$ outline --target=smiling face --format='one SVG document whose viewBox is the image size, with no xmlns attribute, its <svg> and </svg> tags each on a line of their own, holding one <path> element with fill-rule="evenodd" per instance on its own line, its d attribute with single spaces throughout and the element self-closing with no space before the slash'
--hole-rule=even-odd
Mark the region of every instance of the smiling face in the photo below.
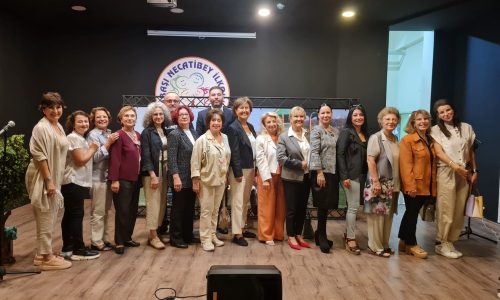
<svg viewBox="0 0 500 300">
<path fill-rule="evenodd" d="M 454 111 L 451 107 L 451 106 L 447 104 L 445 105 L 439 106 L 437 109 L 437 114 L 439 118 L 440 119 L 447 124 L 451 125 L 452 124 L 453 124 Z"/>
<path fill-rule="evenodd" d="M 383 130 L 387 132 L 391 132 L 396 128 L 399 121 L 398 117 L 395 114 L 389 113 L 382 117 L 382 126 Z"/>
<path fill-rule="evenodd" d="M 365 121 L 365 117 L 362 111 L 358 109 L 355 109 L 352 114 L 351 121 L 353 125 L 354 126 L 359 128 L 363 125 Z"/>
<path fill-rule="evenodd" d="M 133 111 L 135 110 L 129 110 L 125 111 L 121 119 L 121 123 L 124 128 L 129 131 L 133 129 L 135 125 L 136 121 L 136 113 Z"/>
<path fill-rule="evenodd" d="M 102 130 L 106 130 L 109 124 L 109 118 L 106 112 L 102 110 L 97 110 L 94 117 L 94 126 L 99 129 Z"/>
<path fill-rule="evenodd" d="M 209 97 L 208 97 L 212 107 L 215 108 L 219 108 L 222 106 L 223 102 L 223 95 L 221 90 L 216 88 L 209 92 Z"/>
<path fill-rule="evenodd" d="M 87 116 L 83 115 L 76 115 L 73 127 L 75 132 L 82 136 L 86 133 L 89 128 L 89 119 Z"/>
<path fill-rule="evenodd" d="M 164 98 L 163 102 L 167 107 L 170 112 L 174 112 L 179 104 L 180 102 L 180 98 L 177 94 L 173 93 L 167 93 Z"/>
<path fill-rule="evenodd" d="M 221 118 L 220 115 L 216 114 L 213 114 L 210 120 L 209 127 L 210 131 L 213 133 L 220 133 L 221 129 L 222 129 L 223 123 Z"/>
<path fill-rule="evenodd" d="M 165 119 L 163 110 L 160 108 L 158 107 L 154 109 L 152 116 L 152 120 L 155 126 L 157 127 L 161 127 Z"/>
<path fill-rule="evenodd" d="M 414 122 L 414 129 L 421 133 L 425 133 L 429 128 L 430 124 L 430 120 L 428 116 L 419 113 L 419 114 L 416 115 Z"/>
<path fill-rule="evenodd" d="M 290 116 L 290 122 L 293 130 L 296 131 L 300 131 L 303 127 L 305 119 L 305 113 L 298 111 L 296 112 Z"/>
<path fill-rule="evenodd" d="M 52 106 L 43 108 L 42 111 L 45 117 L 52 123 L 57 123 L 58 121 L 62 115 L 63 109 L 61 105 L 54 105 Z"/>
<path fill-rule="evenodd" d="M 185 109 L 183 108 L 179 110 L 178 115 L 178 123 L 179 127 L 184 128 L 189 128 L 190 121 L 191 123 L 189 112 Z"/>
<path fill-rule="evenodd" d="M 264 119 L 264 126 L 269 135 L 276 135 L 277 133 L 278 128 L 278 124 L 275 116 L 269 116 Z"/>
<path fill-rule="evenodd" d="M 248 103 L 244 103 L 242 104 L 236 108 L 236 114 L 239 120 L 242 121 L 246 121 L 250 115 L 251 111 L 250 107 Z"/>
<path fill-rule="evenodd" d="M 320 108 L 318 115 L 319 120 L 322 126 L 328 127 L 329 126 L 332 119 L 332 111 L 329 107 L 325 105 Z"/>
</svg>

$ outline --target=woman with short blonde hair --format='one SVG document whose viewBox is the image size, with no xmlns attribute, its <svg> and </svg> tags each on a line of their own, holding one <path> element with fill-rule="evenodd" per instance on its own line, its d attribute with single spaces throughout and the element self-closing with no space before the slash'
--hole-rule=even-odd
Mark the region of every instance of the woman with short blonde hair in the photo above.
<svg viewBox="0 0 500 300">
<path fill-rule="evenodd" d="M 258 239 L 270 246 L 274 245 L 274 240 L 280 241 L 284 239 L 285 203 L 283 185 L 281 181 L 281 168 L 278 163 L 276 153 L 278 137 L 283 131 L 283 127 L 280 116 L 273 112 L 267 112 L 261 118 L 262 132 L 256 139 L 256 165 L 258 169 L 257 178 L 258 216 Z"/>
</svg>

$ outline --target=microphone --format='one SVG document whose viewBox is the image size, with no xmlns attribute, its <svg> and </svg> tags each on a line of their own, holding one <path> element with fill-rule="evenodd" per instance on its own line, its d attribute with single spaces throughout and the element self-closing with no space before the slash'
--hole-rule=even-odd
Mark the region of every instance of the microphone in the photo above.
<svg viewBox="0 0 500 300">
<path fill-rule="evenodd" d="M 11 128 L 15 126 L 15 122 L 11 120 L 11 121 L 8 122 L 0 131 L 0 135 L 4 134 L 4 132 L 7 132 L 9 128 Z"/>
</svg>

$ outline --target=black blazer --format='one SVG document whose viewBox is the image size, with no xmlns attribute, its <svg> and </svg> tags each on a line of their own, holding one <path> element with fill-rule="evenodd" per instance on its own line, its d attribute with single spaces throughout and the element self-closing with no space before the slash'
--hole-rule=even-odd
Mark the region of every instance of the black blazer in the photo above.
<svg viewBox="0 0 500 300">
<path fill-rule="evenodd" d="M 231 157 L 230 166 L 233 171 L 234 177 L 238 178 L 243 176 L 242 169 L 251 169 L 255 167 L 253 156 L 253 152 L 250 140 L 238 119 L 237 119 L 228 127 L 227 134 L 231 151 Z M 256 134 L 253 125 L 249 123 L 247 123 L 250 130 L 255 138 Z"/>
<path fill-rule="evenodd" d="M 141 134 L 141 170 L 143 176 L 149 176 L 149 171 L 153 170 L 158 177 L 159 171 L 160 156 L 163 152 L 162 151 L 162 142 L 160 137 L 155 127 L 150 125 L 149 127 L 145 128 Z M 164 135 L 167 135 L 165 128 L 162 128 Z M 166 162 L 167 157 L 161 159 Z"/>
<path fill-rule="evenodd" d="M 192 186 L 190 161 L 194 145 L 193 145 L 184 131 L 180 128 L 176 128 L 168 134 L 168 167 L 169 181 L 173 187 L 173 181 L 172 174 L 179 174 L 183 188 L 191 188 Z M 198 138 L 196 132 L 191 128 L 189 129 L 195 140 Z"/>
<path fill-rule="evenodd" d="M 205 124 L 205 119 L 208 112 L 211 108 L 206 108 L 208 109 L 201 110 L 198 114 L 196 124 L 196 133 L 200 136 L 204 134 L 207 130 L 208 129 Z M 227 133 L 227 129 L 230 124 L 235 120 L 235 118 L 231 109 L 226 107 L 223 107 L 224 119 L 224 123 L 222 131 L 223 133 Z"/>
<path fill-rule="evenodd" d="M 361 141 L 354 128 L 344 128 L 340 133 L 337 143 L 337 167 L 339 174 L 340 180 L 352 179 L 356 179 L 360 177 L 360 175 L 366 175 L 368 170 L 367 163 L 367 145 Z"/>
</svg>

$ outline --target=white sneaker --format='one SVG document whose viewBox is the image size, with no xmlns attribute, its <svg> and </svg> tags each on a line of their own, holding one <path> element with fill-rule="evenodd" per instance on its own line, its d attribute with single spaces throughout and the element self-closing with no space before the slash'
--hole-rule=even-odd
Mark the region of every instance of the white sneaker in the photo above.
<svg viewBox="0 0 500 300">
<path fill-rule="evenodd" d="M 206 242 L 204 242 L 202 243 L 202 247 L 204 251 L 214 251 L 215 248 L 213 243 L 210 241 Z"/>
<path fill-rule="evenodd" d="M 271 246 L 275 246 L 275 242 L 273 240 L 269 240 L 264 242 L 266 243 L 264 244 Z"/>
<path fill-rule="evenodd" d="M 458 254 L 452 251 L 451 250 L 450 243 L 448 242 L 443 242 L 439 245 L 436 245 L 435 248 L 435 252 L 440 255 L 444 256 L 448 258 L 452 258 L 455 259 L 459 258 Z"/>
<path fill-rule="evenodd" d="M 463 253 L 462 253 L 455 248 L 453 244 L 454 243 L 449 242 L 450 247 L 450 251 L 451 251 L 457 254 L 458 258 L 462 257 L 463 255 Z"/>
<path fill-rule="evenodd" d="M 220 247 L 225 245 L 225 243 L 217 238 L 217 237 L 214 236 L 212 239 L 212 241 L 215 246 L 216 247 Z"/>
</svg>

